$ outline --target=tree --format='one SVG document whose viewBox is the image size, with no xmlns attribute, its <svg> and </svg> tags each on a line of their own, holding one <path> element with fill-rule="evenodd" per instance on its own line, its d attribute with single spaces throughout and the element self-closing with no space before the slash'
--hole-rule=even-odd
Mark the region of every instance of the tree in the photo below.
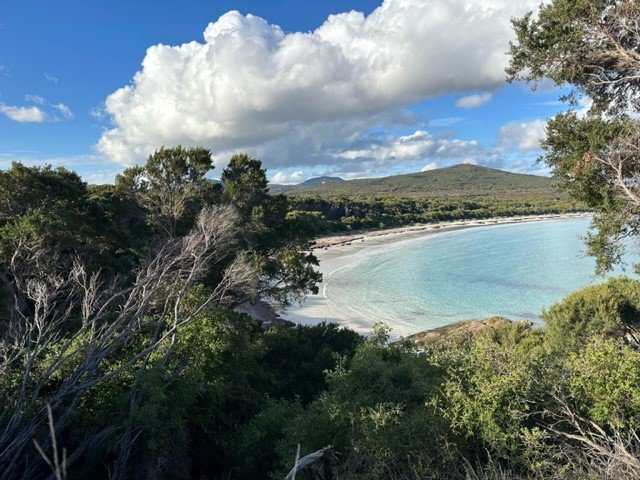
<svg viewBox="0 0 640 480">
<path fill-rule="evenodd" d="M 20 271 L 12 271 L 16 310 L 21 305 L 29 305 L 9 318 L 0 332 L 0 375 L 4 379 L 0 386 L 0 479 L 21 478 L 42 478 L 38 454 L 29 449 L 32 439 L 38 436 L 47 419 L 47 404 L 54 411 L 55 431 L 63 431 L 87 393 L 94 388 L 127 373 L 133 376 L 128 406 L 133 416 L 139 401 L 138 380 L 152 360 L 165 365 L 177 342 L 179 330 L 199 317 L 210 305 L 224 305 L 237 295 L 244 296 L 255 290 L 255 273 L 242 259 L 228 260 L 235 252 L 237 216 L 231 207 L 204 208 L 200 213 L 191 232 L 183 237 L 167 239 L 139 270 L 133 282 L 125 285 L 103 281 L 98 273 L 91 274 L 78 262 L 66 276 L 50 271 L 23 280 Z M 112 478 L 122 478 L 123 469 L 135 438 L 131 423 L 117 428 L 107 425 L 104 430 L 93 431 L 68 458 L 69 463 L 75 462 L 96 439 L 104 440 L 117 432 L 118 453 Z M 219 282 L 194 302 L 188 301 L 191 292 L 207 274 L 214 263 L 222 263 L 226 266 Z M 46 452 L 52 445 L 52 436 L 45 435 L 40 444 Z"/>
<path fill-rule="evenodd" d="M 264 202 L 268 195 L 268 182 L 266 176 L 266 172 L 262 167 L 261 161 L 251 157 L 246 154 L 237 154 L 232 156 L 228 165 L 222 172 L 221 178 L 224 188 L 223 200 L 235 206 L 246 219 L 250 218 L 254 208 L 258 206 Z"/>
<path fill-rule="evenodd" d="M 224 202 L 232 205 L 240 212 L 243 229 L 241 241 L 254 263 L 263 274 L 262 293 L 285 305 L 290 302 L 292 297 L 300 298 L 307 292 L 317 293 L 316 285 L 321 279 L 321 275 L 313 268 L 319 264 L 315 257 L 309 250 L 314 233 L 305 222 L 301 222 L 299 218 L 288 215 L 289 201 L 285 195 L 269 195 L 266 171 L 262 167 L 262 162 L 243 153 L 233 156 L 221 176 L 224 192 L 222 198 Z"/>
<path fill-rule="evenodd" d="M 77 174 L 62 168 L 53 169 L 49 166 L 39 167 L 27 167 L 19 163 L 13 163 L 10 169 L 0 172 L 0 284 L 10 291 L 15 282 L 11 272 L 19 271 L 22 279 L 53 273 L 66 274 L 76 259 L 81 258 L 87 269 L 94 271 L 99 268 L 111 271 L 119 261 L 117 251 L 120 247 L 116 226 L 108 216 L 102 206 L 92 199 L 86 185 Z"/>
<path fill-rule="evenodd" d="M 623 250 L 621 240 L 630 236 L 636 236 L 640 230 L 640 125 L 637 120 L 640 113 L 640 27 L 638 23 L 640 4 L 634 0 L 554 0 L 541 6 L 536 17 L 531 13 L 513 22 L 517 37 L 516 42 L 511 44 L 511 60 L 507 72 L 510 80 L 538 81 L 548 77 L 558 85 L 570 84 L 574 89 L 566 98 L 573 106 L 582 98 L 593 103 L 585 115 L 570 112 L 556 116 L 547 124 L 547 138 L 543 145 L 547 164 L 575 197 L 588 203 L 595 211 L 593 231 L 587 238 L 588 251 L 597 258 L 597 272 L 604 272 L 620 261 Z"/>
<path fill-rule="evenodd" d="M 217 203 L 220 193 L 220 186 L 207 179 L 206 175 L 213 169 L 210 150 L 200 147 L 185 148 L 178 146 L 171 148 L 161 148 L 148 157 L 145 165 L 129 168 L 116 177 L 116 185 L 121 192 L 136 197 L 148 214 L 148 221 L 159 231 L 169 236 L 173 236 L 186 233 L 190 228 L 197 214 L 204 206 Z"/>
</svg>

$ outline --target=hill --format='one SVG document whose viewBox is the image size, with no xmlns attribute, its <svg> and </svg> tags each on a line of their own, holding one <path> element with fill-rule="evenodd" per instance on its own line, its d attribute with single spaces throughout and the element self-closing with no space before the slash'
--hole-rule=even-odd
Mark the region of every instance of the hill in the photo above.
<svg viewBox="0 0 640 480">
<path fill-rule="evenodd" d="M 283 193 L 294 196 L 367 198 L 368 197 L 408 197 L 476 195 L 485 195 L 490 193 L 529 192 L 551 193 L 554 189 L 553 180 L 547 177 L 520 174 L 474 165 L 463 164 L 430 171 L 377 178 L 360 179 L 345 181 L 341 179 L 328 181 L 318 181 L 314 179 L 298 185 L 290 186 L 273 185 L 270 190 L 274 193 Z M 331 179 L 336 177 L 324 177 Z"/>
</svg>

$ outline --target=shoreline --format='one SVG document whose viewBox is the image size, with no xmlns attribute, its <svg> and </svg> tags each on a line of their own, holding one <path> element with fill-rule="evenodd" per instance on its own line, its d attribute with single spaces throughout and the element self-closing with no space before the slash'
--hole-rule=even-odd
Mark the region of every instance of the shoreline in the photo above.
<svg viewBox="0 0 640 480">
<path fill-rule="evenodd" d="M 341 264 L 341 259 L 365 250 L 394 244 L 404 241 L 458 230 L 492 226 L 590 217 L 591 213 L 577 212 L 578 213 L 533 215 L 508 217 L 496 217 L 488 219 L 466 220 L 415 225 L 384 230 L 378 230 L 325 237 L 317 239 L 312 251 L 320 263 L 319 269 L 323 274 L 324 280 L 319 286 L 319 294 L 307 296 L 301 305 L 294 305 L 277 313 L 284 319 L 300 325 L 313 325 L 323 322 L 334 322 L 363 334 L 369 333 L 376 322 L 375 319 L 368 321 L 359 318 L 355 318 L 338 305 L 334 305 L 328 297 L 324 295 L 326 286 L 336 266 Z M 387 322 L 397 334 L 391 336 L 399 339 L 398 329 L 402 331 L 402 336 L 418 334 L 425 330 L 417 326 L 413 331 L 399 320 Z"/>
<path fill-rule="evenodd" d="M 363 241 L 385 237 L 390 237 L 395 241 L 400 241 L 402 236 L 409 236 L 414 237 L 418 234 L 438 233 L 466 228 L 485 226 L 511 224 L 549 220 L 591 217 L 592 213 L 582 212 L 573 213 L 530 215 L 503 217 L 493 217 L 485 219 L 465 220 L 458 220 L 442 222 L 421 224 L 392 228 L 340 234 L 317 238 L 311 251 L 326 250 L 335 247 L 348 246 L 354 242 Z"/>
</svg>

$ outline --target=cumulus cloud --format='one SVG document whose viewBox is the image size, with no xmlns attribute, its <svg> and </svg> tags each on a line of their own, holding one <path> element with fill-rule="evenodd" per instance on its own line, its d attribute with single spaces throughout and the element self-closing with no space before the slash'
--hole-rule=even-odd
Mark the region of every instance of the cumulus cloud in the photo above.
<svg viewBox="0 0 640 480">
<path fill-rule="evenodd" d="M 423 172 L 431 171 L 439 168 L 438 164 L 436 162 L 432 162 L 428 164 L 423 166 L 420 171 Z"/>
<path fill-rule="evenodd" d="M 540 144 L 546 135 L 545 131 L 546 125 L 546 121 L 541 119 L 537 119 L 530 121 L 514 122 L 510 122 L 500 127 L 497 136 L 497 142 L 499 146 L 509 148 L 515 147 L 522 151 L 532 151 L 540 149 Z"/>
<path fill-rule="evenodd" d="M 492 99 L 492 93 L 488 92 L 476 94 L 462 97 L 455 101 L 455 105 L 460 108 L 470 109 L 471 108 L 476 108 L 486 104 Z"/>
<path fill-rule="evenodd" d="M 482 146 L 475 140 L 466 140 L 434 137 L 426 131 L 418 130 L 412 134 L 396 137 L 388 137 L 384 142 L 370 144 L 366 148 L 346 150 L 338 153 L 339 157 L 352 160 L 356 159 L 371 160 L 369 159 L 390 161 L 421 160 L 432 157 L 451 159 L 460 159 L 479 154 L 482 150 Z"/>
<path fill-rule="evenodd" d="M 306 178 L 305 174 L 301 171 L 296 171 L 290 174 L 282 171 L 277 171 L 271 178 L 271 183 L 280 184 L 297 184 L 302 182 Z"/>
<path fill-rule="evenodd" d="M 0 113 L 12 120 L 21 123 L 25 123 L 30 122 L 39 123 L 44 121 L 46 117 L 44 112 L 39 108 L 35 106 L 27 107 L 13 106 L 0 103 Z"/>
<path fill-rule="evenodd" d="M 367 17 L 356 11 L 331 16 L 316 31 L 288 33 L 258 17 L 231 11 L 206 27 L 203 42 L 191 42 L 176 46 L 156 45 L 149 48 L 132 82 L 108 96 L 104 107 L 114 126 L 103 133 L 97 145 L 99 151 L 124 164 L 135 164 L 160 145 L 201 144 L 223 154 L 242 149 L 261 156 L 268 166 L 278 163 L 289 165 L 315 162 L 317 156 L 371 127 L 381 115 L 397 111 L 410 103 L 443 93 L 491 91 L 503 82 L 508 42 L 512 36 L 510 19 L 536 7 L 538 0 L 516 2 L 505 0 L 387 0 Z M 299 157 L 299 146 L 304 146 L 305 156 Z"/>
</svg>

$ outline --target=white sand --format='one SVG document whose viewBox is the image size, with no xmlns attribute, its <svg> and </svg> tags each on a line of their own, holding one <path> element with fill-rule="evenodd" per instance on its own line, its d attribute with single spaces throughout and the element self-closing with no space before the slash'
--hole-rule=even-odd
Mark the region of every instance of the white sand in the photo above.
<svg viewBox="0 0 640 480">
<path fill-rule="evenodd" d="M 319 295 L 309 295 L 301 306 L 293 305 L 283 312 L 279 312 L 282 317 L 298 324 L 313 325 L 324 321 L 333 322 L 365 334 L 371 331 L 374 322 L 366 319 L 358 312 L 350 311 L 349 306 L 335 304 L 326 295 L 325 282 L 329 281 L 332 273 L 343 265 L 343 259 L 366 248 L 380 247 L 415 238 L 449 231 L 482 226 L 499 225 L 559 219 L 586 217 L 588 214 L 578 213 L 574 214 L 564 214 L 510 217 L 480 220 L 459 221 L 420 225 L 384 230 L 321 238 L 316 243 L 314 253 L 320 262 L 319 269 L 325 279 L 319 286 Z M 404 323 L 387 322 L 394 332 L 404 335 L 417 333 Z"/>
</svg>

